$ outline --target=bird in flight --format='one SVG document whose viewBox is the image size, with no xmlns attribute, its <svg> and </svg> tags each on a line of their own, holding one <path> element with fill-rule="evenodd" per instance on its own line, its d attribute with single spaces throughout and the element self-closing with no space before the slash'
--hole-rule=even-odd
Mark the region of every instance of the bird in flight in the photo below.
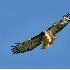
<svg viewBox="0 0 70 70">
<path fill-rule="evenodd" d="M 42 31 L 41 33 L 36 36 L 21 43 L 14 43 L 17 45 L 13 46 L 10 47 L 14 47 L 10 50 L 12 50 L 13 54 L 23 53 L 27 51 L 29 51 L 35 48 L 41 44 L 42 42 L 42 48 L 40 49 L 45 49 L 50 47 L 54 42 L 56 38 L 58 32 L 62 30 L 70 21 L 70 14 L 69 13 L 65 15 L 61 18 L 61 19 L 56 22 L 50 27 L 46 30 Z"/>
</svg>

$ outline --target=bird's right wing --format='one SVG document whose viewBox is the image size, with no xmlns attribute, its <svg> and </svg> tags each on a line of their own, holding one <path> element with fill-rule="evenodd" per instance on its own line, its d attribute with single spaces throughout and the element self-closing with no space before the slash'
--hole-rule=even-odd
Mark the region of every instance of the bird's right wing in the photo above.
<svg viewBox="0 0 70 70">
<path fill-rule="evenodd" d="M 47 29 L 49 30 L 53 33 L 51 34 L 55 34 L 62 30 L 70 21 L 70 14 L 69 13 L 65 15 L 59 20 L 55 23 L 49 28 Z"/>
</svg>

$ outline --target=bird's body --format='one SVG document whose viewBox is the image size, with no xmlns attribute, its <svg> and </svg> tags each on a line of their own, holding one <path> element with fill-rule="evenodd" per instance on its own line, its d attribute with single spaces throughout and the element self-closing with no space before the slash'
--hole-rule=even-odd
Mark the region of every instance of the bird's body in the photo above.
<svg viewBox="0 0 70 70">
<path fill-rule="evenodd" d="M 53 44 L 56 38 L 56 34 L 64 28 L 70 21 L 70 14 L 69 13 L 65 15 L 60 19 L 60 20 L 55 23 L 49 28 L 47 30 L 43 31 L 38 35 L 32 38 L 21 43 L 16 43 L 16 46 L 11 46 L 14 48 L 12 49 L 11 49 L 14 55 L 16 52 L 16 54 L 19 53 L 21 53 L 32 50 L 33 49 L 38 46 L 42 43 L 42 49 L 43 49 L 47 48 Z"/>
</svg>

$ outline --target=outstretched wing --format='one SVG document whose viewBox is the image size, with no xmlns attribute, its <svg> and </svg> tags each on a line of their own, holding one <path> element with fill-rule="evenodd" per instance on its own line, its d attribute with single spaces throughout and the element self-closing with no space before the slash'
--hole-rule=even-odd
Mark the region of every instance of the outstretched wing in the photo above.
<svg viewBox="0 0 70 70">
<path fill-rule="evenodd" d="M 16 43 L 15 42 L 16 46 L 10 46 L 14 48 L 10 49 L 12 50 L 13 54 L 21 53 L 32 50 L 33 49 L 42 43 L 42 41 L 41 36 L 45 33 L 41 32 L 40 34 L 32 38 L 21 43 Z"/>
<path fill-rule="evenodd" d="M 69 13 L 65 15 L 61 18 L 61 19 L 56 22 L 49 28 L 47 29 L 49 30 L 53 33 L 51 34 L 56 34 L 64 28 L 70 21 L 70 14 Z"/>
</svg>

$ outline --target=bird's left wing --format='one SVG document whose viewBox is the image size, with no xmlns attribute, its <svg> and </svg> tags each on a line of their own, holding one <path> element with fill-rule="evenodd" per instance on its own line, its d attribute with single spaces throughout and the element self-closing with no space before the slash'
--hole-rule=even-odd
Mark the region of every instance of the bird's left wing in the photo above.
<svg viewBox="0 0 70 70">
<path fill-rule="evenodd" d="M 41 37 L 43 34 L 43 32 L 40 33 L 40 34 L 32 38 L 21 43 L 16 43 L 15 42 L 16 46 L 10 46 L 14 48 L 10 49 L 12 50 L 13 54 L 21 53 L 32 50 L 33 49 L 42 43 L 41 38 Z"/>
</svg>

